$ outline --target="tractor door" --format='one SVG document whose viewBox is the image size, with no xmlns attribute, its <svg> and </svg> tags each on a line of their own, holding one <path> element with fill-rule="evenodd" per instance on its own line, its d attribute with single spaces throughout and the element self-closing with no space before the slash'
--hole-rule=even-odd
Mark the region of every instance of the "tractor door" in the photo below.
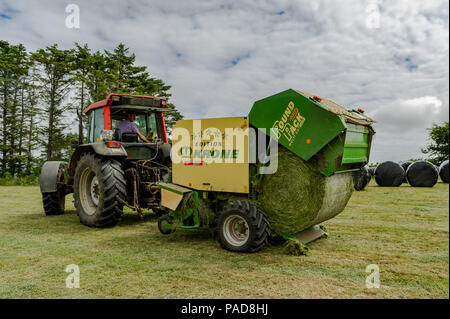
<svg viewBox="0 0 450 319">
<path fill-rule="evenodd" d="M 104 129 L 104 111 L 103 107 L 98 109 L 92 110 L 88 115 L 88 124 L 87 143 L 94 143 L 100 141 L 100 137 Z"/>
</svg>

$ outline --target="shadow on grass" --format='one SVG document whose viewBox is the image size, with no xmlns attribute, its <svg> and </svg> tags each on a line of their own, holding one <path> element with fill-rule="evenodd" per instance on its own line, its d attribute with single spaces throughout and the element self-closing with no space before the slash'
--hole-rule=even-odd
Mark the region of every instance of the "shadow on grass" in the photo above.
<svg viewBox="0 0 450 319">
<path fill-rule="evenodd" d="M 148 232 L 132 234 L 121 235 L 115 238 L 114 241 L 103 241 L 100 246 L 111 249 L 117 249 L 119 246 L 122 251 L 140 253 L 146 250 L 148 254 L 157 254 L 166 250 L 171 252 L 179 258 L 182 256 L 194 256 L 201 255 L 201 258 L 208 258 L 203 254 L 210 254 L 212 259 L 216 258 L 222 258 L 226 256 L 232 260 L 245 258 L 250 255 L 255 258 L 263 260 L 268 255 L 286 256 L 284 246 L 286 242 L 274 242 L 270 241 L 262 251 L 255 253 L 245 253 L 231 252 L 226 250 L 221 247 L 215 234 L 213 229 L 205 228 L 191 229 L 178 229 L 173 233 L 168 235 L 164 235 L 159 232 L 157 225 L 153 224 L 148 226 Z"/>
<path fill-rule="evenodd" d="M 102 231 L 109 231 L 109 232 L 115 228 L 120 229 L 124 227 L 134 227 L 132 226 L 150 222 L 157 222 L 157 216 L 151 212 L 145 212 L 143 218 L 140 217 L 138 213 L 130 212 L 123 214 L 120 221 L 114 226 L 102 228 L 91 227 L 81 224 L 78 216 L 76 210 L 70 209 L 65 211 L 63 215 L 56 215 L 46 216 L 44 212 L 40 212 L 24 214 L 16 214 L 3 217 L 10 226 L 17 230 L 23 229 L 24 230 L 32 229 L 35 231 L 39 230 L 47 234 L 65 234 L 69 232 L 72 234 L 77 233 L 88 233 Z"/>
<path fill-rule="evenodd" d="M 212 231 L 205 228 L 190 230 L 178 229 L 173 233 L 168 235 L 164 235 L 160 233 L 156 224 L 151 224 L 145 229 L 144 233 L 141 231 L 131 234 L 121 235 L 115 238 L 114 242 L 106 241 L 102 244 L 106 247 L 115 247 L 119 246 L 126 250 L 138 249 L 144 247 L 148 248 L 155 247 L 165 247 L 190 250 L 200 248 L 213 248 L 217 242 Z"/>
<path fill-rule="evenodd" d="M 132 213 L 127 213 L 123 214 L 121 219 L 118 223 L 117 225 L 120 226 L 127 226 L 140 223 L 143 222 L 153 222 L 157 221 L 158 218 L 156 214 L 152 213 L 144 212 L 142 219 L 141 216 L 136 212 L 130 212 Z"/>
</svg>

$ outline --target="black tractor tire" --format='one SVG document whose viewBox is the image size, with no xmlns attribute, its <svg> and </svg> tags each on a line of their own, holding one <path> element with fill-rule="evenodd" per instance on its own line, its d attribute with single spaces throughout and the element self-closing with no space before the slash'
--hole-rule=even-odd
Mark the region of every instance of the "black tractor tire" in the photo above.
<svg viewBox="0 0 450 319">
<path fill-rule="evenodd" d="M 118 161 L 110 158 L 102 157 L 89 153 L 81 157 L 77 164 L 74 177 L 74 193 L 75 205 L 81 223 L 90 227 L 110 227 L 115 225 L 120 219 L 123 213 L 123 208 L 126 198 L 126 183 L 121 165 Z"/>
<path fill-rule="evenodd" d="M 173 217 L 167 214 L 165 214 L 158 218 L 158 228 L 161 233 L 165 235 L 168 235 L 176 231 L 172 228 L 163 227 L 167 224 L 172 225 L 173 223 Z"/>
<path fill-rule="evenodd" d="M 63 185 L 64 181 L 64 174 L 60 167 L 58 172 L 57 181 L 57 192 L 48 192 L 42 193 L 44 210 L 46 216 L 60 215 L 64 213 L 65 207 L 65 189 Z"/>
<path fill-rule="evenodd" d="M 227 250 L 235 252 L 247 252 L 251 253 L 260 251 L 268 242 L 270 235 L 270 226 L 265 213 L 262 208 L 252 201 L 246 200 L 237 200 L 225 206 L 219 215 L 216 222 L 216 234 L 222 247 Z M 237 228 L 242 226 L 244 233 Z"/>
<path fill-rule="evenodd" d="M 59 215 L 63 214 L 64 213 L 65 205 L 65 195 L 60 192 L 49 192 L 47 193 L 42 193 L 44 210 L 46 215 L 46 216 Z"/>
</svg>

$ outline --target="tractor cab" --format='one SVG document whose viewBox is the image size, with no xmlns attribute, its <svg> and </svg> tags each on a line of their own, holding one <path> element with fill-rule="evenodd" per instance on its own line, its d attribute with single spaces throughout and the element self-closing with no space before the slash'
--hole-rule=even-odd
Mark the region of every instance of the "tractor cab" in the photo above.
<svg viewBox="0 0 450 319">
<path fill-rule="evenodd" d="M 165 98 L 122 94 L 110 94 L 107 99 L 94 103 L 82 112 L 88 116 L 88 121 L 87 144 L 100 143 L 104 144 L 109 148 L 124 148 L 127 153 L 127 159 L 134 160 L 148 159 L 155 156 L 158 148 L 163 144 L 167 144 L 167 137 L 164 120 L 163 112 L 167 111 Z M 140 138 L 138 132 L 148 141 L 147 142 Z M 129 115 L 133 114 L 131 121 Z"/>
</svg>

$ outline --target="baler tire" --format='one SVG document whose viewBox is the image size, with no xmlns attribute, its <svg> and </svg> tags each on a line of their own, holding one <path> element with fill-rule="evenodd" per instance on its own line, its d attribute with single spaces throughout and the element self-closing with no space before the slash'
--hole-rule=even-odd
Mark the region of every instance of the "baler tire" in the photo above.
<svg viewBox="0 0 450 319">
<path fill-rule="evenodd" d="M 156 208 L 152 208 L 152 210 L 156 217 L 158 217 L 158 218 L 168 213 L 167 212 L 165 209 Z"/>
<path fill-rule="evenodd" d="M 216 222 L 216 234 L 223 249 L 235 252 L 247 252 L 251 253 L 261 251 L 268 242 L 270 235 L 270 226 L 265 213 L 261 207 L 251 201 L 245 200 L 237 200 L 226 206 L 223 209 L 219 215 Z M 229 234 L 226 234 L 227 223 L 229 223 L 229 219 L 244 220 L 248 228 L 249 234 L 245 236 L 245 241 L 240 245 L 233 245 L 229 238 Z"/>
<path fill-rule="evenodd" d="M 82 224 L 91 227 L 110 227 L 116 225 L 123 213 L 123 208 L 126 198 L 126 183 L 121 165 L 117 160 L 102 157 L 89 153 L 81 157 L 77 164 L 74 177 L 74 197 L 78 215 Z M 94 177 L 97 179 L 97 197 L 94 202 L 92 194 L 92 186 Z M 92 175 L 91 171 L 94 175 L 91 182 L 91 194 L 85 189 L 90 177 L 83 174 L 88 174 Z"/>
<path fill-rule="evenodd" d="M 60 215 L 64 213 L 65 203 L 65 195 L 60 193 L 61 192 L 51 192 L 47 193 L 42 193 L 44 210 L 46 216 Z"/>
<path fill-rule="evenodd" d="M 368 167 L 364 166 L 359 171 L 355 171 L 353 174 L 354 189 L 357 191 L 361 191 L 365 189 L 368 184 L 369 184 L 371 179 L 371 175 L 370 171 Z"/>
<path fill-rule="evenodd" d="M 163 223 L 166 222 L 171 225 L 173 224 L 173 217 L 167 214 L 163 215 L 158 218 L 158 228 L 161 233 L 165 235 L 168 235 L 174 232 L 175 230 L 171 228 L 169 229 L 163 227 Z"/>
</svg>

